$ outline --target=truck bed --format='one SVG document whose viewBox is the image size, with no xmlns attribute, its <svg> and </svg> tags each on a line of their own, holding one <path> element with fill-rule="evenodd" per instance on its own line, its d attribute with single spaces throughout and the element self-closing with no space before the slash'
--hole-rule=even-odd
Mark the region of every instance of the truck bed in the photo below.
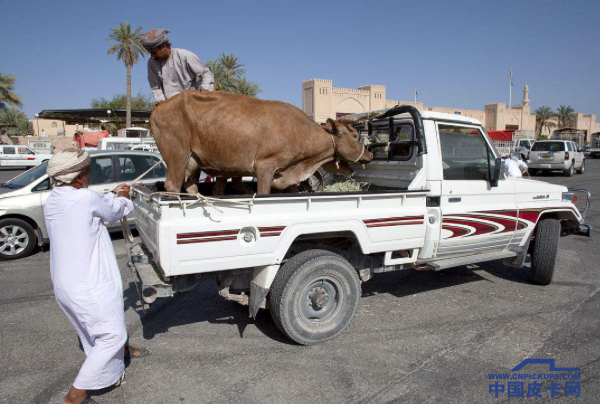
<svg viewBox="0 0 600 404">
<path fill-rule="evenodd" d="M 165 277 L 280 264 L 292 243 L 300 237 L 325 237 L 329 235 L 344 235 L 357 240 L 363 253 L 368 254 L 421 247 L 424 239 L 427 190 L 375 190 L 335 193 L 288 193 L 265 195 L 229 195 L 212 198 L 208 201 L 200 201 L 194 196 L 168 196 L 159 194 L 163 189 L 161 182 L 150 185 L 135 185 L 133 193 L 134 213 L 139 234 Z M 213 184 L 201 184 L 200 194 L 210 196 Z"/>
</svg>

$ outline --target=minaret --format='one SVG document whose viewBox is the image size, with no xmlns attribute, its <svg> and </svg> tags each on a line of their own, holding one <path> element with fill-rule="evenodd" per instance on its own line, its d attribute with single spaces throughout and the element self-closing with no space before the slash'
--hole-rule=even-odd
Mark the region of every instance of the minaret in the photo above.
<svg viewBox="0 0 600 404">
<path fill-rule="evenodd" d="M 522 105 L 524 106 L 528 106 L 529 104 L 529 89 L 528 84 L 525 84 L 525 86 L 523 90 L 523 96 Z"/>
</svg>

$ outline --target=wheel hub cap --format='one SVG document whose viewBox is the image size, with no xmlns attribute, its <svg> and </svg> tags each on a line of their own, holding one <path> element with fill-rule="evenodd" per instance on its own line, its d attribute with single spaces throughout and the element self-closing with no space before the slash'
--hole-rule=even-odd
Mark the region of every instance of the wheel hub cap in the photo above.
<svg viewBox="0 0 600 404">
<path fill-rule="evenodd" d="M 309 298 L 313 307 L 318 309 L 322 309 L 329 301 L 330 297 L 326 290 L 322 288 L 316 288 L 309 294 Z"/>
</svg>

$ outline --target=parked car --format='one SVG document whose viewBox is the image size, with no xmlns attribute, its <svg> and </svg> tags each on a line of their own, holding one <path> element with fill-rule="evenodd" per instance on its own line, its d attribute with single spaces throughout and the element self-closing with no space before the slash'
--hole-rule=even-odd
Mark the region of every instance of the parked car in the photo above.
<svg viewBox="0 0 600 404">
<path fill-rule="evenodd" d="M 591 147 L 590 145 L 585 145 L 587 146 L 582 147 L 580 151 L 583 153 L 585 158 L 589 158 L 590 157 L 590 153 Z"/>
<path fill-rule="evenodd" d="M 49 160 L 53 156 L 50 154 L 45 154 L 39 153 L 26 146 L 20 145 L 0 145 L 0 167 L 33 167 Z"/>
<path fill-rule="evenodd" d="M 591 134 L 590 139 L 591 141 L 589 147 L 588 155 L 592 158 L 596 158 L 600 157 L 600 132 L 596 133 Z"/>
<path fill-rule="evenodd" d="M 585 171 L 585 158 L 583 153 L 579 151 L 577 146 L 573 141 L 557 140 L 547 140 L 543 141 L 539 141 L 534 144 L 528 157 L 528 162 L 529 172 L 533 174 L 538 171 L 543 171 L 560 170 L 564 172 L 566 176 L 572 176 L 575 171 L 581 174 Z"/>
<path fill-rule="evenodd" d="M 108 137 L 106 138 L 102 138 L 98 143 L 97 150 L 123 150 L 130 149 L 135 146 L 140 145 L 147 145 L 151 147 L 156 147 L 156 144 L 153 138 L 135 138 L 113 137 Z"/>
<path fill-rule="evenodd" d="M 515 147 L 514 152 L 517 153 L 521 160 L 526 160 L 527 156 L 527 155 L 536 141 L 535 139 L 517 139 L 515 142 Z"/>
<path fill-rule="evenodd" d="M 16 259 L 24 257 L 31 253 L 36 244 L 41 245 L 49 240 L 43 214 L 43 206 L 51 191 L 50 181 L 46 173 L 47 163 L 44 163 L 23 173 L 4 184 L 0 184 L 0 260 Z M 112 191 L 119 183 L 130 183 L 157 162 L 161 157 L 155 153 L 132 151 L 117 151 L 109 152 L 91 151 L 91 178 L 89 188 L 103 194 Z M 153 182 L 164 180 L 166 173 L 166 168 L 163 164 L 157 166 L 142 179 L 140 183 Z M 113 224 L 111 229 L 119 229 L 118 224 Z M 130 224 L 134 220 L 131 215 Z"/>
</svg>

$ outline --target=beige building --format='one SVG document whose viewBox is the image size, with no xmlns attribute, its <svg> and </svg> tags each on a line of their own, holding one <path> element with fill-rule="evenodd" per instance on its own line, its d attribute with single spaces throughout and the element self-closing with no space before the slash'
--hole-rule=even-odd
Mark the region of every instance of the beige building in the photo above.
<svg viewBox="0 0 600 404">
<path fill-rule="evenodd" d="M 83 125 L 68 125 L 63 121 L 59 120 L 43 119 L 39 119 L 35 118 L 31 120 L 35 136 L 41 136 L 44 130 L 47 136 L 54 136 L 65 135 L 68 137 L 72 138 L 75 133 L 77 129 L 81 130 L 85 129 Z"/>
<path fill-rule="evenodd" d="M 312 79 L 302 82 L 302 104 L 303 110 L 309 117 L 317 122 L 322 123 L 329 118 L 335 119 L 348 114 L 359 113 L 388 108 L 401 104 L 412 105 L 421 110 L 462 115 L 476 119 L 483 123 L 488 131 L 518 131 L 534 133 L 536 128 L 536 115 L 531 112 L 528 85 L 524 86 L 522 104 L 509 107 L 503 103 L 486 104 L 483 111 L 463 108 L 428 107 L 419 102 L 388 100 L 385 85 L 367 85 L 354 89 L 333 87 L 333 80 L 317 79 Z M 586 135 L 600 131 L 600 123 L 596 122 L 596 115 L 585 115 L 577 112 L 575 122 L 576 128 L 582 130 Z M 546 136 L 550 133 L 542 133 Z"/>
</svg>

